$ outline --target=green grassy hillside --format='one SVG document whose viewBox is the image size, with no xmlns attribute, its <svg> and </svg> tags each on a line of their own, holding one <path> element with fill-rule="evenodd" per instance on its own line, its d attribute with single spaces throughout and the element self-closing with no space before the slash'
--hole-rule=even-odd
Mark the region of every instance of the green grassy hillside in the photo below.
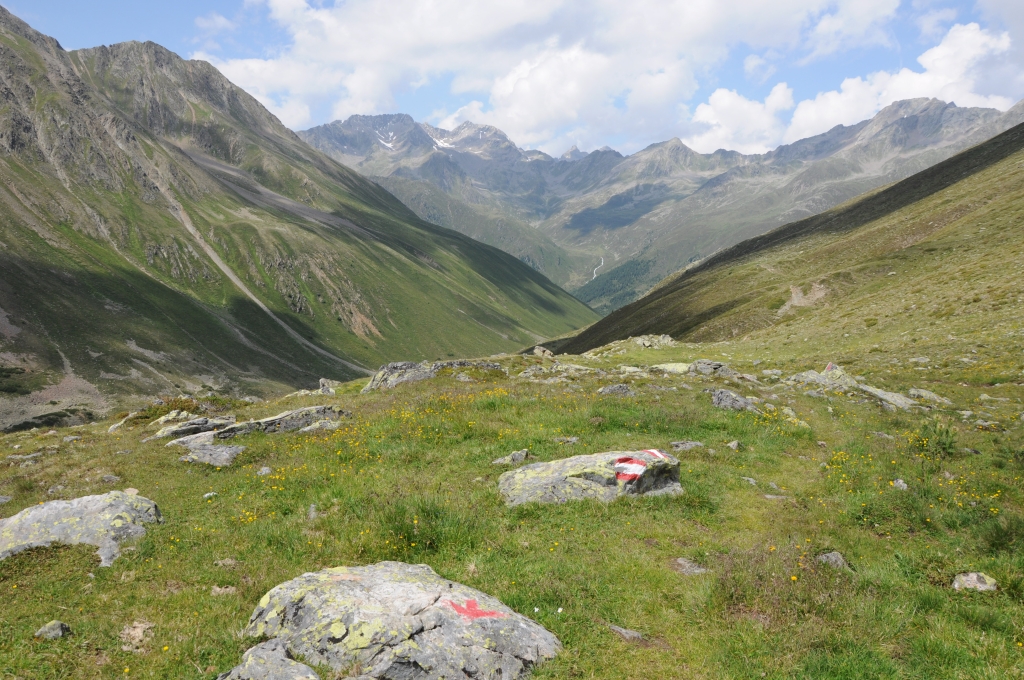
<svg viewBox="0 0 1024 680">
<path fill-rule="evenodd" d="M 598 318 L 591 310 L 519 260 L 452 231 L 424 222 L 385 190 L 307 146 L 253 99 L 204 62 L 187 62 L 155 44 L 130 43 L 69 53 L 4 11 L 0 17 L 0 65 L 7 70 L 11 103 L 2 112 L 0 167 L 0 319 L 0 365 L 10 374 L 0 404 L 0 427 L 67 420 L 71 408 L 80 420 L 128 395 L 173 390 L 241 395 L 315 384 L 318 377 L 350 378 L 391 360 L 447 357 L 509 350 L 580 327 Z"/>
<path fill-rule="evenodd" d="M 1024 216 L 1024 126 L 1019 126 L 901 182 L 811 218 L 796 222 L 730 248 L 664 281 L 644 298 L 621 309 L 586 330 L 561 351 L 579 352 L 632 335 L 667 333 L 678 339 L 706 341 L 740 337 L 780 338 L 785 342 L 800 342 L 806 337 L 852 347 L 868 343 L 906 341 L 927 332 L 939 346 L 946 335 L 977 334 L 982 317 L 987 325 L 1007 323 L 1019 314 L 1024 253 L 1021 239 Z"/>
</svg>

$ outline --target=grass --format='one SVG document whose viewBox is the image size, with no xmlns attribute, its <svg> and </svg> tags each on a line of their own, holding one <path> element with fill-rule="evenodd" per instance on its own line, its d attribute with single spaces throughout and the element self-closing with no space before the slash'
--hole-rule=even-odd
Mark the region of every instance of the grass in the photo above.
<svg viewBox="0 0 1024 680">
<path fill-rule="evenodd" d="M 1007 455 L 1024 444 L 1019 423 L 997 433 L 965 427 L 955 410 L 991 388 L 945 382 L 931 386 L 957 405 L 931 414 L 894 414 L 834 395 L 825 401 L 769 384 L 760 396 L 793 408 L 812 428 L 798 428 L 782 418 L 719 411 L 701 390 L 715 381 L 674 377 L 634 377 L 638 398 L 599 397 L 597 387 L 624 379 L 615 375 L 575 379 L 572 385 L 543 385 L 491 373 L 465 384 L 447 376 L 367 396 L 352 392 L 333 398 L 294 398 L 273 404 L 220 403 L 243 419 L 317 401 L 337 402 L 355 414 L 340 430 L 327 436 L 253 435 L 234 467 L 218 469 L 181 463 L 159 443 L 139 443 L 151 431 L 141 418 L 117 435 L 105 434 L 106 423 L 45 435 L 38 431 L 5 435 L 0 446 L 20 453 L 57 445 L 35 465 L 0 468 L 0 493 L 15 497 L 3 514 L 52 498 L 46 489 L 63 484 L 57 496 L 72 497 L 109 490 L 101 475 L 114 474 L 159 504 L 165 519 L 107 569 L 99 569 L 91 548 L 65 547 L 27 552 L 0 562 L 0 588 L 6 612 L 0 625 L 0 667 L 9 677 L 212 677 L 234 665 L 251 642 L 238 635 L 261 594 L 304 571 L 390 559 L 428 564 L 441 574 L 487 592 L 552 630 L 566 645 L 559 657 L 536 670 L 537 678 L 758 677 L 844 678 L 1009 677 L 1024 670 L 1021 460 Z M 497 493 L 494 458 L 525 447 L 540 461 L 595 451 L 663 447 L 678 439 L 700 439 L 708 447 L 681 454 L 684 497 L 506 508 Z M 749 373 L 758 344 L 685 345 L 655 351 L 624 343 L 625 354 L 571 360 L 604 370 L 703 357 L 721 358 Z M 957 593 L 949 587 L 955 573 L 981 569 L 1001 583 L 997 593 Z M 155 624 L 142 653 L 121 651 L 120 631 L 137 620 Z M 76 633 L 65 641 L 34 642 L 32 632 L 52 617 L 67 621 Z M 712 569 L 707 576 L 682 577 L 669 567 L 675 557 L 686 557 Z M 816 555 L 840 549 L 853 569 L 838 573 L 815 562 Z M 609 632 L 609 622 L 643 632 L 647 643 L 629 646 Z M 914 384 L 920 374 L 908 366 L 886 374 L 887 382 Z M 541 359 L 500 358 L 513 376 Z M 1021 404 L 1011 400 L 992 407 L 1004 423 Z M 793 372 L 821 365 L 815 361 L 770 363 Z M 213 597 L 210 588 L 228 584 L 238 593 Z M 581 438 L 575 446 L 552 441 L 567 434 Z M 907 493 L 889 486 L 896 477 L 908 481 Z M 73 431 L 82 441 L 63 445 L 60 437 Z M 231 569 L 215 565 L 229 556 L 240 563 Z M 986 369 L 1001 374 L 1006 355 Z M 735 454 L 723 445 L 733 439 L 743 444 Z M 789 500 L 767 501 L 764 494 L 788 495 Z M 273 474 L 255 475 L 266 464 Z M 756 478 L 756 489 L 739 477 Z"/>
</svg>

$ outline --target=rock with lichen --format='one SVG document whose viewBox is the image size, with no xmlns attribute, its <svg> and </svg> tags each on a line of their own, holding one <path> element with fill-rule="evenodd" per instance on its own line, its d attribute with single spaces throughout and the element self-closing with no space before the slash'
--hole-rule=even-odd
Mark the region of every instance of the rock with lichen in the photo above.
<svg viewBox="0 0 1024 680">
<path fill-rule="evenodd" d="M 106 494 L 83 497 L 68 501 L 56 500 L 28 508 L 13 516 L 0 521 L 0 560 L 28 549 L 63 544 L 67 545 L 86 544 L 97 547 L 102 566 L 110 566 L 120 553 L 120 543 L 145 535 L 145 523 L 162 522 L 162 517 L 155 503 L 148 499 L 118 490 Z"/>
<path fill-rule="evenodd" d="M 246 678 L 309 678 L 308 671 L 284 663 L 299 655 L 306 663 L 322 665 L 342 673 L 358 667 L 362 677 L 413 680 L 467 679 L 482 680 L 510 680 L 528 677 L 531 667 L 555 656 L 562 646 L 554 635 L 535 622 L 511 610 L 495 598 L 467 586 L 442 578 L 426 565 L 413 565 L 397 562 L 382 562 L 368 566 L 332 568 L 305 574 L 273 588 L 260 601 L 244 631 L 247 636 L 272 639 L 251 649 L 240 665 L 220 678 L 235 680 Z M 256 675 L 245 667 L 255 667 L 261 658 L 265 665 L 279 664 L 285 667 L 281 675 Z"/>
<path fill-rule="evenodd" d="M 625 495 L 671 495 L 684 493 L 679 481 L 679 460 L 659 450 L 652 449 L 641 451 L 618 451 L 576 456 L 555 461 L 531 464 L 500 475 L 498 487 L 507 504 L 513 506 L 531 502 L 548 503 L 562 503 L 570 500 L 593 499 L 608 502 Z"/>
</svg>

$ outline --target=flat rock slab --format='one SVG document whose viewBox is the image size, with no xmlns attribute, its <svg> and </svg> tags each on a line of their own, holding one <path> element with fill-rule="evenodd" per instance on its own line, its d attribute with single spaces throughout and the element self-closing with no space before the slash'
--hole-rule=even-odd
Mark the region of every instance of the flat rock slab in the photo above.
<svg viewBox="0 0 1024 680">
<path fill-rule="evenodd" d="M 461 360 L 452 360 L 431 363 L 427 362 L 418 363 L 414 362 L 393 362 L 381 367 L 368 384 L 362 390 L 363 394 L 378 389 L 389 389 L 403 383 L 414 382 L 434 378 L 442 369 L 475 368 L 487 370 L 503 370 L 500 364 L 493 362 Z"/>
<path fill-rule="evenodd" d="M 652 449 L 641 451 L 617 451 L 577 456 L 549 462 L 531 464 L 501 475 L 498 484 L 499 489 L 509 507 L 531 502 L 548 503 L 562 503 L 570 500 L 593 499 L 608 502 L 625 495 L 672 495 L 684 493 L 679 481 L 679 460 L 659 450 Z"/>
<path fill-rule="evenodd" d="M 262 656 L 268 664 L 300 655 L 308 663 L 321 664 L 338 671 L 347 671 L 358 664 L 364 677 L 409 680 L 510 680 L 527 677 L 533 665 L 554 657 L 562 646 L 556 637 L 537 623 L 509 609 L 498 600 L 472 588 L 440 577 L 430 567 L 390 561 L 362 567 L 339 567 L 306 574 L 278 586 L 264 595 L 250 618 L 245 635 L 273 639 L 254 648 L 241 665 L 220 678 L 307 678 L 296 673 L 306 671 L 289 667 L 290 675 L 255 675 L 244 667 L 255 666 L 255 657 Z"/>
<path fill-rule="evenodd" d="M 17 514 L 0 522 L 0 560 L 28 549 L 59 544 L 89 544 L 97 547 L 102 566 L 110 566 L 119 554 L 119 544 L 125 540 L 139 537 L 145 534 L 144 524 L 163 521 L 155 502 L 145 498 L 120 491 L 114 491 L 106 494 L 83 497 L 69 501 L 57 500 L 28 508 Z"/>
<path fill-rule="evenodd" d="M 301 429 L 322 421 L 332 421 L 342 417 L 351 417 L 351 413 L 342 409 L 327 405 L 302 408 L 284 412 L 272 417 L 235 424 L 215 432 L 213 436 L 217 439 L 225 439 L 255 432 L 272 433 L 287 432 Z"/>
<path fill-rule="evenodd" d="M 205 432 L 180 438 L 170 442 L 165 446 L 184 446 L 190 451 L 178 459 L 183 462 L 194 462 L 203 463 L 219 467 L 225 467 L 230 466 L 238 455 L 246 450 L 246 446 L 231 446 L 214 444 L 214 432 Z"/>
<path fill-rule="evenodd" d="M 685 558 L 677 558 L 671 561 L 671 567 L 676 571 L 681 574 L 688 576 L 704 574 L 709 572 L 709 570 L 692 561 Z"/>
</svg>

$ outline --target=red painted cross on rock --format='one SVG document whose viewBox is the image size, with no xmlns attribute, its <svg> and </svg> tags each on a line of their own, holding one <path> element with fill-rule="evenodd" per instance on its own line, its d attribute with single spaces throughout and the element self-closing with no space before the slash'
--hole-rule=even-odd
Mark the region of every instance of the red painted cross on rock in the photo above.
<svg viewBox="0 0 1024 680">
<path fill-rule="evenodd" d="M 452 601 L 447 601 L 454 611 L 467 620 L 472 620 L 484 618 L 505 618 L 507 614 L 497 611 L 480 609 L 475 599 L 470 599 L 466 601 L 464 606 L 458 604 Z"/>
</svg>

